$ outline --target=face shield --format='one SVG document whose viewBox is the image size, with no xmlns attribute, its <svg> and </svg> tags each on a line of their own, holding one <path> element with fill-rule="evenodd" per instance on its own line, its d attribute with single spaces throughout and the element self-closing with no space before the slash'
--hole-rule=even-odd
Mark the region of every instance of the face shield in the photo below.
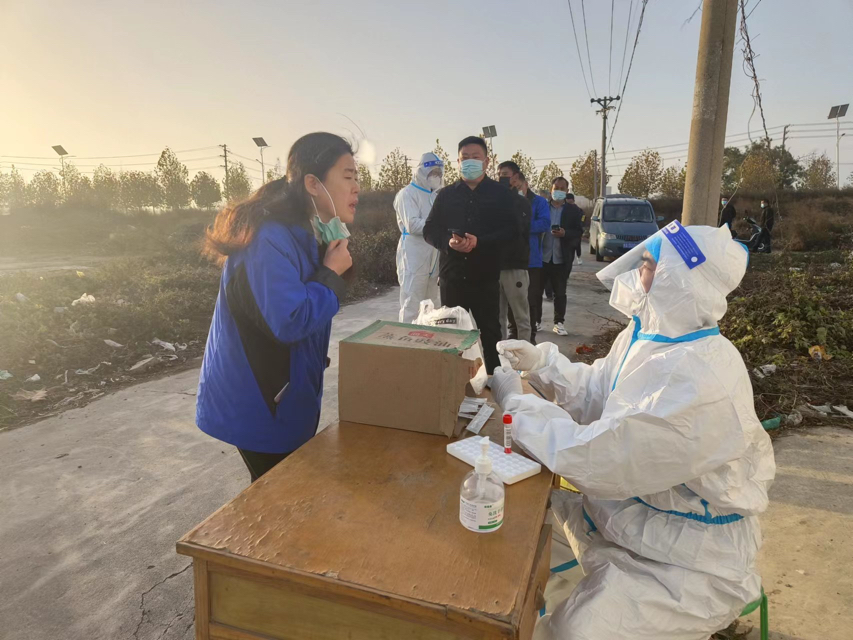
<svg viewBox="0 0 853 640">
<path fill-rule="evenodd" d="M 443 178 L 444 168 L 444 162 L 431 152 L 423 155 L 416 171 L 415 180 L 416 184 L 422 188 L 433 191 L 441 187 Z"/>
<path fill-rule="evenodd" d="M 657 263 L 660 259 L 663 237 L 663 232 L 659 231 L 642 242 L 598 272 L 597 277 L 607 289 L 612 291 L 618 277 L 640 269 L 643 264 L 643 260 L 647 253 Z"/>
</svg>

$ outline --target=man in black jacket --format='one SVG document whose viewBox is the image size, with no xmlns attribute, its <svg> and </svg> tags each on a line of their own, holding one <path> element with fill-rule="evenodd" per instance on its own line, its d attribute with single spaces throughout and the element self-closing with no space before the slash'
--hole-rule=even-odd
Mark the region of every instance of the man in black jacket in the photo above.
<svg viewBox="0 0 853 640">
<path fill-rule="evenodd" d="M 508 188 L 513 196 L 517 221 L 518 236 L 504 247 L 501 259 L 500 286 L 500 305 L 499 320 L 501 324 L 502 339 L 507 339 L 508 311 L 511 311 L 513 322 L 513 333 L 510 337 L 531 342 L 531 323 L 528 299 L 529 279 L 528 268 L 530 251 L 529 236 L 531 216 L 531 204 L 524 196 L 520 195 L 521 179 L 520 167 L 514 161 L 504 161 L 499 166 L 499 182 Z"/>
<path fill-rule="evenodd" d="M 721 213 L 719 226 L 728 225 L 733 239 L 737 236 L 734 227 L 737 213 L 729 197 L 723 196 L 721 200 L 721 204 L 723 208 Z"/>
<path fill-rule="evenodd" d="M 450 307 L 460 306 L 470 311 L 480 331 L 486 368 L 490 375 L 500 363 L 495 345 L 501 338 L 499 318 L 499 289 L 500 261 L 502 249 L 514 241 L 518 234 L 518 223 L 514 213 L 515 201 L 510 190 L 484 175 L 489 166 L 487 148 L 483 138 L 472 136 L 462 140 L 458 146 L 461 180 L 439 191 L 423 230 L 425 240 L 440 251 L 439 281 L 442 305 Z"/>
<path fill-rule="evenodd" d="M 567 301 L 567 285 L 577 244 L 583 233 L 583 211 L 574 204 L 574 196 L 569 201 L 568 182 L 563 176 L 559 176 L 552 181 L 551 197 L 549 203 L 552 226 L 550 232 L 545 234 L 543 245 L 543 280 L 550 284 L 554 297 L 554 333 L 562 336 L 569 335 L 564 326 Z M 537 316 L 541 318 L 541 310 L 537 310 Z"/>
</svg>

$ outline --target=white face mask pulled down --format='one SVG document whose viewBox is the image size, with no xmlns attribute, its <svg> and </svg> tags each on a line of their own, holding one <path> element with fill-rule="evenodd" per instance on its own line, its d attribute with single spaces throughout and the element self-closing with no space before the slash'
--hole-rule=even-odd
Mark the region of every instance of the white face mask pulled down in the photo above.
<svg viewBox="0 0 853 640">
<path fill-rule="evenodd" d="M 442 184 L 442 176 L 438 175 L 431 175 L 427 177 L 427 185 L 431 191 L 435 191 L 441 188 Z"/>
<path fill-rule="evenodd" d="M 322 222 L 313 195 L 311 199 L 315 212 L 315 216 L 312 222 L 313 229 L 318 240 L 321 244 L 328 245 L 335 240 L 341 240 L 349 238 L 351 234 L 348 230 L 346 226 L 337 214 L 334 202 L 325 186 L 320 181 L 320 184 L 330 201 L 334 212 L 334 218 L 327 223 Z"/>
</svg>

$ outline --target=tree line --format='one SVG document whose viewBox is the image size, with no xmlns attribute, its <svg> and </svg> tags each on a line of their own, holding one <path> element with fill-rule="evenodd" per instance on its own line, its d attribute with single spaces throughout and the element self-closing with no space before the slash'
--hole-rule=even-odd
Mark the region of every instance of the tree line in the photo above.
<svg viewBox="0 0 853 640">
<path fill-rule="evenodd" d="M 191 180 L 187 168 L 168 146 L 161 154 L 154 171 L 123 170 L 118 172 L 102 164 L 96 168 L 91 177 L 82 173 L 70 162 L 66 161 L 62 170 L 56 172 L 44 170 L 36 172 L 28 183 L 14 165 L 9 173 L 0 172 L 0 204 L 15 209 L 30 207 L 45 208 L 91 206 L 106 209 L 137 211 L 147 208 L 161 208 L 180 209 L 194 205 L 199 208 L 209 209 L 224 201 L 235 201 L 247 197 L 254 188 L 244 165 L 240 162 L 230 162 L 225 176 L 221 183 L 208 172 L 199 170 Z M 267 173 L 273 175 L 281 170 L 279 163 Z"/>
<path fill-rule="evenodd" d="M 12 209 L 29 207 L 52 208 L 63 206 L 84 206 L 131 211 L 162 208 L 179 209 L 192 205 L 207 210 L 224 202 L 242 200 L 252 192 L 253 184 L 242 162 L 230 162 L 225 177 L 221 182 L 205 171 L 198 171 L 191 180 L 187 168 L 168 146 L 161 154 L 153 171 L 116 171 L 102 164 L 94 172 L 91 178 L 68 161 L 60 172 L 39 171 L 27 182 L 13 164 L 10 173 L 0 172 L 0 204 Z M 824 153 L 797 159 L 786 148 L 757 141 L 746 148 L 725 147 L 721 188 L 726 195 L 739 191 L 770 194 L 776 191 L 793 189 L 814 190 L 834 188 L 837 184 L 832 162 Z M 683 198 L 686 176 L 686 165 L 664 167 L 663 157 L 655 150 L 647 149 L 634 156 L 628 164 L 618 185 L 618 192 L 637 197 L 659 196 Z M 592 150 L 576 159 L 566 174 L 553 160 L 539 170 L 530 156 L 518 149 L 509 159 L 519 164 L 534 191 L 549 192 L 554 177 L 567 177 L 574 193 L 592 199 L 596 192 L 597 170 L 600 164 L 597 150 Z M 416 160 L 408 157 L 396 148 L 385 157 L 376 176 L 362 163 L 357 167 L 361 190 L 397 191 L 410 183 Z M 459 177 L 456 163 L 437 139 L 433 151 L 445 164 L 445 184 L 455 182 Z M 282 165 L 278 162 L 265 173 L 267 182 L 283 176 Z M 497 178 L 499 159 L 490 151 L 489 177 Z M 853 186 L 852 173 L 847 186 Z"/>
<path fill-rule="evenodd" d="M 801 189 L 806 190 L 830 189 L 836 186 L 836 177 L 831 160 L 825 154 L 814 154 L 798 159 L 782 146 L 773 147 L 757 140 L 747 148 L 729 147 L 725 149 L 721 187 L 724 193 L 731 194 L 738 190 L 753 193 L 772 193 L 777 190 Z M 658 151 L 647 149 L 634 156 L 629 162 L 617 186 L 619 193 L 646 198 L 655 196 L 683 198 L 686 179 L 686 165 L 664 167 L 664 160 Z M 518 164 L 534 191 L 550 191 L 553 179 L 559 176 L 567 177 L 574 193 L 592 199 L 597 192 L 598 170 L 600 163 L 597 150 L 592 150 L 576 159 L 566 174 L 553 160 L 539 171 L 530 156 L 519 149 L 509 159 Z M 359 165 L 359 180 L 362 190 L 397 191 L 411 182 L 413 167 L 418 160 L 407 157 L 397 147 L 382 160 L 378 175 L 374 178 L 367 166 Z M 455 162 L 437 140 L 433 151 L 445 164 L 445 184 L 455 182 L 459 177 Z M 489 176 L 496 179 L 499 160 L 490 152 Z M 847 186 L 853 186 L 852 173 Z"/>
</svg>

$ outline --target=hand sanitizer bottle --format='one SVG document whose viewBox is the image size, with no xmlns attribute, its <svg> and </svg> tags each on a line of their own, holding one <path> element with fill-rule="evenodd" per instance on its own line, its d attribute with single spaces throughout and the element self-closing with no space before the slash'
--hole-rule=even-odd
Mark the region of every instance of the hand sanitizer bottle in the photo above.
<svg viewBox="0 0 853 640">
<path fill-rule="evenodd" d="M 463 526 L 472 531 L 483 533 L 495 531 L 501 527 L 504 517 L 504 504 L 505 492 L 503 483 L 499 477 L 492 472 L 492 463 L 489 453 L 490 442 L 488 437 L 483 437 L 481 441 L 481 455 L 475 460 L 475 469 L 467 474 L 461 486 L 460 499 L 460 520 Z"/>
</svg>

